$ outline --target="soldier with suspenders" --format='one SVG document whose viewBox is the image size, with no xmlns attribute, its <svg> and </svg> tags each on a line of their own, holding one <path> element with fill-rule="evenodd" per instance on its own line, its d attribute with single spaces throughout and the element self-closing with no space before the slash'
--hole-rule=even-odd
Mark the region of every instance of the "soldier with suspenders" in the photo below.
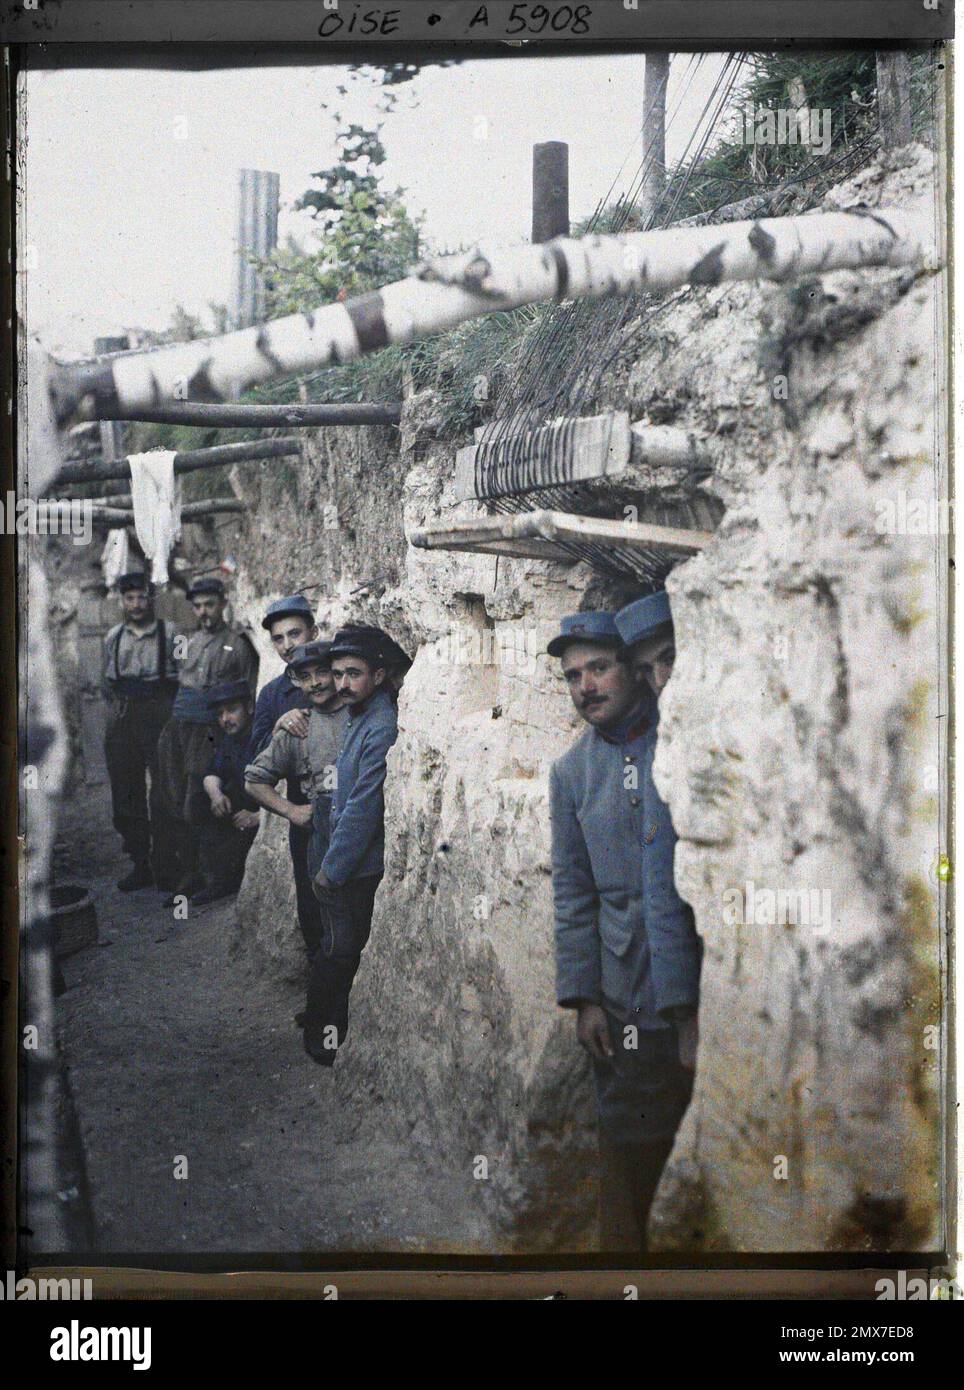
<svg viewBox="0 0 964 1390">
<path fill-rule="evenodd" d="M 112 796 L 113 822 L 133 863 L 132 871 L 116 885 L 124 892 L 155 886 L 166 888 L 171 886 L 165 879 L 171 864 L 170 826 L 161 806 L 157 758 L 158 738 L 171 713 L 177 689 L 177 665 L 174 655 L 175 631 L 155 614 L 153 585 L 144 573 L 128 572 L 116 581 L 125 619 L 107 632 L 104 645 L 103 689 L 107 705 L 105 755 Z"/>
</svg>

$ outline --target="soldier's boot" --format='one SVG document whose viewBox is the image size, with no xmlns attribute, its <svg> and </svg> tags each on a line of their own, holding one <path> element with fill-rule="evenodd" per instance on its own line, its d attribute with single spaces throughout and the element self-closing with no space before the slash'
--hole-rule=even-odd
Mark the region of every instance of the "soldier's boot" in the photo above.
<svg viewBox="0 0 964 1390">
<path fill-rule="evenodd" d="M 130 892 L 154 886 L 155 880 L 149 864 L 143 861 L 135 862 L 131 872 L 117 882 L 116 887 L 121 892 Z"/>
</svg>

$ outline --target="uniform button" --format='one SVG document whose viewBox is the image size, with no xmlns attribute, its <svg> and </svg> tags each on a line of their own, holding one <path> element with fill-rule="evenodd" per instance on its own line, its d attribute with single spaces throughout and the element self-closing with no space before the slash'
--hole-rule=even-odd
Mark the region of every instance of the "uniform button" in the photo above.
<svg viewBox="0 0 964 1390">
<path fill-rule="evenodd" d="M 630 803 L 634 808 L 640 804 L 640 797 L 637 795 L 635 795 L 630 798 Z"/>
<path fill-rule="evenodd" d="M 636 759 L 634 755 L 624 755 L 624 761 L 627 763 L 635 763 Z"/>
</svg>

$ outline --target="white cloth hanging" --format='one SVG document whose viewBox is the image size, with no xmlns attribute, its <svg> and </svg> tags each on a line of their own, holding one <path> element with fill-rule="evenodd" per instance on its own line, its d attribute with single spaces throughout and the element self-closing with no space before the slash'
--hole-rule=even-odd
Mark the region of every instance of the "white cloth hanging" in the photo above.
<svg viewBox="0 0 964 1390">
<path fill-rule="evenodd" d="M 131 487 L 136 535 L 146 558 L 151 561 L 151 578 L 156 585 L 166 585 L 168 581 L 168 560 L 172 547 L 181 536 L 181 481 L 174 476 L 173 464 L 175 455 L 173 451 L 157 450 L 130 456 Z"/>
<path fill-rule="evenodd" d="M 110 528 L 100 559 L 104 583 L 108 590 L 112 590 L 119 576 L 130 570 L 130 548 L 127 527 Z"/>
</svg>

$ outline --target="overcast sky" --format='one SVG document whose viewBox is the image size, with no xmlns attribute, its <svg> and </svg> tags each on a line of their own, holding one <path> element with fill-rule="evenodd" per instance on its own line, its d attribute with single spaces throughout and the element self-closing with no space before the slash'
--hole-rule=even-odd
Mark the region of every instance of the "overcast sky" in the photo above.
<svg viewBox="0 0 964 1390">
<path fill-rule="evenodd" d="M 310 216 L 291 210 L 315 171 L 333 162 L 335 127 L 323 101 L 362 119 L 374 109 L 375 89 L 342 101 L 335 94 L 345 70 L 321 67 L 191 73 L 108 70 L 26 74 L 26 309 L 29 328 L 55 353 L 89 353 L 94 337 L 133 327 L 165 328 L 177 302 L 209 323 L 208 302 L 230 302 L 237 170 L 246 167 L 274 170 L 281 176 L 280 238 L 291 232 L 306 247 L 314 236 Z M 426 214 L 425 233 L 441 250 L 480 239 L 512 244 L 529 236 L 532 144 L 558 138 L 570 144 L 570 201 L 573 220 L 588 215 L 616 177 L 626 186 L 641 162 L 642 56 L 604 56 L 474 61 L 449 69 L 427 69 L 406 88 L 384 128 L 386 182 L 404 187 L 410 210 Z M 687 54 L 673 58 L 669 95 L 668 159 L 680 157 L 723 60 L 709 54 L 696 70 Z"/>
</svg>

